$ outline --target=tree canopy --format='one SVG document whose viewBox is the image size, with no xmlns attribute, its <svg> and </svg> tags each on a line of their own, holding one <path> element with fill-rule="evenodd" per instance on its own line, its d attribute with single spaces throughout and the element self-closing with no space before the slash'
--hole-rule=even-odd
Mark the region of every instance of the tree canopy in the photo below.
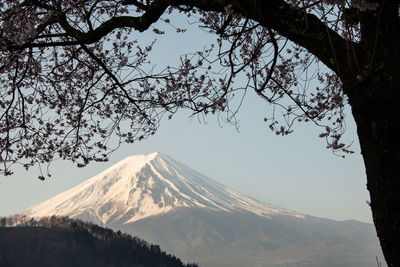
<svg viewBox="0 0 400 267">
<path fill-rule="evenodd" d="M 295 121 L 313 121 L 326 127 L 320 137 L 326 137 L 330 148 L 346 150 L 344 144 L 338 143 L 342 132 L 343 110 L 346 100 L 337 75 L 329 71 L 310 70 L 309 66 L 322 60 L 333 67 L 328 38 L 317 47 L 323 49 L 326 58 L 319 59 L 277 32 L 274 28 L 262 24 L 234 10 L 232 4 L 220 2 L 209 12 L 208 1 L 196 1 L 196 7 L 191 2 L 151 1 L 5 1 L 2 7 L 1 57 L 2 109 L 2 173 L 11 174 L 9 166 L 16 162 L 23 163 L 26 168 L 34 164 L 51 162 L 55 158 L 71 159 L 82 166 L 93 160 L 102 161 L 116 148 L 108 145 L 109 137 L 116 136 L 122 142 L 133 142 L 154 134 L 162 115 L 172 116 L 179 108 L 190 108 L 195 114 L 225 112 L 229 121 L 233 121 L 237 110 L 229 105 L 233 95 L 240 90 L 254 90 L 269 103 L 274 104 L 274 111 L 267 115 L 265 120 L 274 133 L 284 135 L 290 133 Z M 169 17 L 175 11 L 187 16 L 198 26 L 219 36 L 216 44 L 190 54 L 182 55 L 180 66 L 167 66 L 159 71 L 152 70 L 148 57 L 153 45 L 141 46 L 139 32 L 150 29 L 156 34 L 164 34 L 160 24 L 153 26 L 156 21 L 174 25 Z M 343 35 L 342 20 L 330 21 L 329 17 L 341 12 L 341 8 L 321 2 L 311 3 L 304 7 L 301 1 L 293 6 L 282 1 L 283 6 L 276 6 L 277 15 L 281 17 L 283 11 L 289 12 L 288 16 L 295 15 L 306 22 L 315 20 L 317 15 L 323 18 L 327 24 L 338 27 Z M 309 77 L 318 79 L 321 86 L 315 89 L 303 84 Z M 357 30 L 351 26 L 348 40 L 356 38 Z M 325 27 L 330 33 L 332 38 L 341 38 L 337 33 Z M 307 18 L 305 11 L 315 13 Z M 290 25 L 279 25 L 289 31 Z M 239 83 L 238 79 L 247 81 Z"/>
</svg>

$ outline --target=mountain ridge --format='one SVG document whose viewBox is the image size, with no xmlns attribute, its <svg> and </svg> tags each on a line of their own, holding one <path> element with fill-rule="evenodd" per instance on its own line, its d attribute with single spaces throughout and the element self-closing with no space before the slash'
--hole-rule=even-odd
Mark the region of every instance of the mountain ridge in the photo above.
<svg viewBox="0 0 400 267">
<path fill-rule="evenodd" d="M 175 256 L 166 253 L 157 245 L 149 243 L 137 237 L 113 231 L 108 228 L 103 228 L 91 223 L 65 217 L 50 216 L 41 218 L 38 222 L 23 216 L 0 217 L 0 266 L 56 266 L 60 267 L 83 266 L 100 266 L 104 267 L 121 266 L 152 267 L 199 267 L 193 263 L 185 264 Z"/>
</svg>

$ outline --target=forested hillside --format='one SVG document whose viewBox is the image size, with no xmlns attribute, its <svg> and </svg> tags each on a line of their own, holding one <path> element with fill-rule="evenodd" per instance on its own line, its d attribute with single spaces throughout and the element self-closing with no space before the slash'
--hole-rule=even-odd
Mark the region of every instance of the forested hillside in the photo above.
<svg viewBox="0 0 400 267">
<path fill-rule="evenodd" d="M 94 224 L 64 217 L 51 216 L 42 218 L 38 221 L 23 216 L 16 215 L 6 218 L 0 218 L 0 266 L 133 266 L 141 267 L 150 266 L 169 267 L 176 266 L 197 267 L 197 264 L 183 264 L 181 260 L 161 250 L 158 245 L 149 244 L 142 239 L 118 232 L 114 232 L 110 229 L 100 227 Z"/>
</svg>

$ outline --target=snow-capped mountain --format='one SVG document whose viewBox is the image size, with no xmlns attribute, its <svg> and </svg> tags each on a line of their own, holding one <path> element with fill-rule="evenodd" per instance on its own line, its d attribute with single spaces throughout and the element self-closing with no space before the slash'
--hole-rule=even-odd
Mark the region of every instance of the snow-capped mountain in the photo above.
<svg viewBox="0 0 400 267">
<path fill-rule="evenodd" d="M 34 217 L 61 215 L 83 219 L 140 237 L 151 243 L 159 244 L 162 248 L 186 261 L 198 263 L 204 267 L 227 266 L 231 267 L 258 266 L 376 266 L 375 256 L 383 258 L 373 225 L 352 221 L 341 222 L 308 216 L 261 202 L 246 196 L 210 179 L 165 155 L 156 152 L 151 154 L 131 156 L 125 159 L 83 183 L 27 210 L 22 213 Z"/>
<path fill-rule="evenodd" d="M 83 183 L 27 210 L 25 214 L 34 217 L 48 216 L 50 214 L 63 215 L 87 219 L 104 225 L 118 223 L 127 224 L 147 217 L 166 213 L 174 209 L 182 207 L 202 208 L 230 212 L 240 211 L 253 213 L 265 217 L 275 214 L 290 215 L 303 218 L 302 214 L 280 208 L 258 201 L 226 187 L 161 153 L 156 152 L 149 154 L 130 156 Z"/>
</svg>

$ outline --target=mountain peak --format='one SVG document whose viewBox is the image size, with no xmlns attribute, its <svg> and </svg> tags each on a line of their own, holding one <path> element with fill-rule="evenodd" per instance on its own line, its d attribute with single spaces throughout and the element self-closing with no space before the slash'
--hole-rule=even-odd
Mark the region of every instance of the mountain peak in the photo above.
<svg viewBox="0 0 400 267">
<path fill-rule="evenodd" d="M 25 211 L 28 216 L 39 217 L 53 215 L 64 215 L 92 221 L 99 224 L 130 223 L 151 216 L 166 213 L 178 208 L 200 208 L 230 212 L 240 211 L 254 213 L 264 217 L 268 217 L 274 214 L 282 214 L 303 217 L 303 215 L 267 204 L 248 197 L 226 187 L 221 184 L 210 179 L 181 163 L 159 152 L 154 152 L 147 154 L 135 155 L 126 158 L 97 175 L 79 185 Z"/>
<path fill-rule="evenodd" d="M 141 154 L 129 156 L 119 162 L 111 167 L 112 168 L 114 168 L 120 165 L 127 164 L 139 166 L 145 165 L 147 163 L 160 156 L 162 155 L 158 152 L 150 152 L 152 153 L 145 154 Z"/>
</svg>

